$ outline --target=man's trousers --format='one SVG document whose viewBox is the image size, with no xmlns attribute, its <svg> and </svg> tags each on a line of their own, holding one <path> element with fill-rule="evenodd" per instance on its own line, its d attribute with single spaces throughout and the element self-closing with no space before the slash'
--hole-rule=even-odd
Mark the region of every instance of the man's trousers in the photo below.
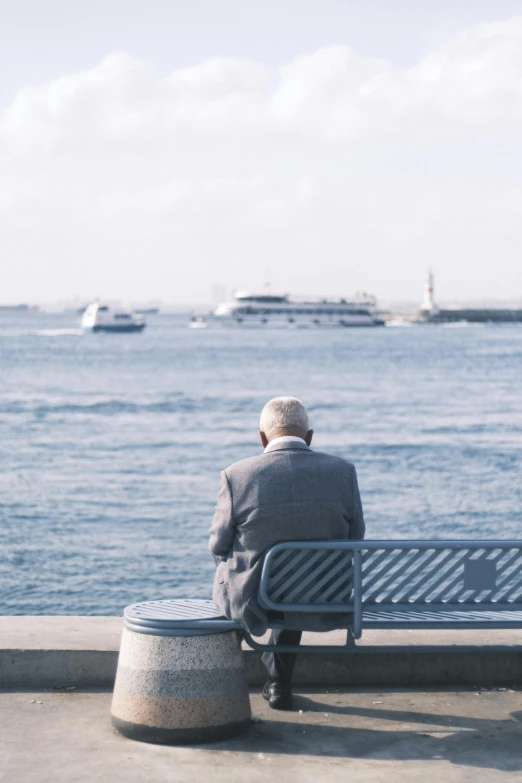
<svg viewBox="0 0 522 783">
<path fill-rule="evenodd" d="M 261 656 L 270 678 L 279 678 L 288 683 L 292 681 L 292 676 L 297 657 L 297 653 L 280 653 L 266 652 Z M 292 645 L 299 645 L 301 640 L 302 635 L 302 631 L 280 629 L 278 630 L 273 630 L 270 637 L 269 644 Z"/>
</svg>

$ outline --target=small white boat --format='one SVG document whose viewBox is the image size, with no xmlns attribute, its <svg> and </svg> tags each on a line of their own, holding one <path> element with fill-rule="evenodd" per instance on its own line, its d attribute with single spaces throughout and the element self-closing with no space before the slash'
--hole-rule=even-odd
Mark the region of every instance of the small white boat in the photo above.
<svg viewBox="0 0 522 783">
<path fill-rule="evenodd" d="M 81 318 L 80 323 L 81 327 L 84 331 L 97 332 L 125 333 L 142 331 L 146 325 L 145 319 L 131 311 L 125 310 L 113 310 L 107 305 L 96 302 L 87 306 Z"/>
<path fill-rule="evenodd" d="M 208 327 L 208 323 L 202 316 L 198 316 L 194 315 L 189 323 L 189 328 L 196 329 L 204 329 Z"/>
</svg>

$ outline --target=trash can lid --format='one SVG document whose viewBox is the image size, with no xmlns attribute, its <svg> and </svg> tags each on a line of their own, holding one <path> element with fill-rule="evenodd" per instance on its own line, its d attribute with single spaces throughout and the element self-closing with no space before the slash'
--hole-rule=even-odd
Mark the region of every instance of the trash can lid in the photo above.
<svg viewBox="0 0 522 783">
<path fill-rule="evenodd" d="M 220 612 L 217 606 L 211 600 L 191 599 L 173 599 L 136 603 L 124 608 L 124 624 L 127 629 L 140 633 L 162 636 L 186 636 L 207 635 L 242 629 L 237 622 L 226 619 Z"/>
</svg>

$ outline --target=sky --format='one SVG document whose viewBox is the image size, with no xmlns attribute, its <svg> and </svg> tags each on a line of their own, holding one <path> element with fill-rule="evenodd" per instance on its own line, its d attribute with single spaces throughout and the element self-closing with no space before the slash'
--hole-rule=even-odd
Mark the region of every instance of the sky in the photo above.
<svg viewBox="0 0 522 783">
<path fill-rule="evenodd" d="M 440 302 L 486 300 L 522 301 L 522 0 L 486 0 L 316 0 L 190 0 L 95 0 L 76 2 L 52 0 L 0 0 L 0 303 L 85 301 L 98 297 L 127 301 L 161 300 L 181 307 L 211 302 L 235 289 L 260 290 L 269 282 L 273 291 L 301 296 L 348 296 L 364 290 L 386 301 L 421 301 L 426 269 L 434 270 L 437 296 Z"/>
</svg>

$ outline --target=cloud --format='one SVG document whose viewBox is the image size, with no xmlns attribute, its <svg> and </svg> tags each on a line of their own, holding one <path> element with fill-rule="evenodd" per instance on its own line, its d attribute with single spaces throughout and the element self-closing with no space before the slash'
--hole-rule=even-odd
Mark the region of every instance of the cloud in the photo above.
<svg viewBox="0 0 522 783">
<path fill-rule="evenodd" d="M 479 26 L 465 32 L 409 70 L 399 70 L 380 60 L 362 57 L 347 46 L 329 46 L 309 55 L 304 55 L 281 67 L 275 79 L 263 65 L 246 60 L 212 58 L 194 67 L 176 70 L 160 78 L 144 63 L 124 53 L 111 54 L 92 70 L 63 77 L 47 85 L 23 88 L 1 117 L 1 138 L 24 150 L 38 149 L 45 151 L 65 143 L 87 138 L 91 141 L 149 137 L 189 130 L 203 133 L 295 129 L 327 139 L 352 137 L 368 132 L 385 133 L 392 127 L 405 129 L 414 115 L 449 123 L 456 120 L 491 121 L 522 119 L 522 18 Z"/>
<path fill-rule="evenodd" d="M 512 162 L 519 155 L 522 107 L 522 17 L 471 28 L 411 68 L 402 70 L 385 61 L 361 56 L 348 46 L 329 46 L 286 63 L 276 72 L 249 60 L 215 58 L 163 75 L 126 53 L 111 54 L 95 67 L 39 86 L 24 87 L 0 116 L 0 215 L 4 216 L 0 237 L 21 271 L 11 270 L 12 296 L 23 296 L 29 268 L 34 272 L 35 292 L 82 293 L 80 287 L 99 290 L 98 277 L 118 243 L 132 263 L 137 263 L 136 238 L 150 243 L 155 286 L 171 279 L 168 257 L 192 259 L 184 271 L 184 298 L 195 298 L 202 275 L 234 285 L 254 284 L 259 264 L 271 246 L 283 288 L 300 273 L 303 285 L 314 288 L 313 274 L 303 273 L 302 262 L 312 263 L 320 248 L 332 257 L 325 265 L 325 284 L 332 291 L 352 284 L 392 296 L 413 291 L 411 279 L 428 263 L 438 266 L 436 253 L 452 256 L 458 246 L 462 272 L 443 259 L 462 290 L 469 284 L 469 258 L 488 260 L 486 253 L 498 243 L 504 255 L 506 285 L 497 284 L 495 294 L 510 290 L 519 246 L 514 229 L 520 219 L 521 199 Z M 75 277 L 70 268 L 72 248 L 82 259 L 94 237 L 102 260 Z M 340 265 L 341 259 L 356 254 L 362 261 L 348 271 Z M 477 274 L 478 286 L 487 291 L 486 271 Z M 393 263 L 404 283 L 388 272 Z M 59 239 L 65 224 L 68 241 Z M 42 265 L 53 274 L 42 277 Z"/>
</svg>

